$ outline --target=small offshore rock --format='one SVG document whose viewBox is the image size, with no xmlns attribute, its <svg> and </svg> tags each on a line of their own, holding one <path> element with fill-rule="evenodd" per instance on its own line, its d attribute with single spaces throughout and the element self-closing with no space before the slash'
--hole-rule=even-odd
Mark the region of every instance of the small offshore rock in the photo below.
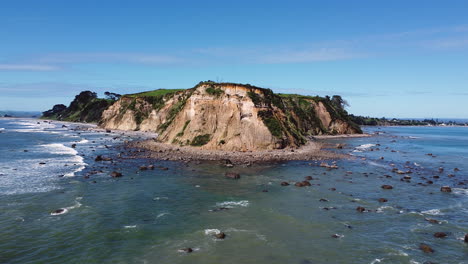
<svg viewBox="0 0 468 264">
<path fill-rule="evenodd" d="M 304 181 L 300 182 L 296 182 L 295 185 L 296 187 L 300 187 L 311 186 L 310 182 L 308 181 Z"/>
<path fill-rule="evenodd" d="M 422 243 L 419 245 L 419 249 L 420 249 L 425 253 L 433 253 L 434 251 L 429 245 Z"/>
<path fill-rule="evenodd" d="M 465 234 L 464 241 L 466 243 L 468 243 L 468 234 Z"/>
<path fill-rule="evenodd" d="M 122 173 L 116 171 L 112 171 L 114 172 L 111 172 L 110 176 L 114 178 L 121 177 L 123 176 Z"/>
<path fill-rule="evenodd" d="M 144 171 L 142 170 L 146 170 L 149 168 L 146 166 L 141 166 L 140 165 L 139 170 Z"/>
<path fill-rule="evenodd" d="M 224 239 L 226 236 L 226 234 L 222 232 L 219 233 L 214 235 L 217 239 Z"/>
<path fill-rule="evenodd" d="M 389 202 L 388 201 L 388 199 L 384 198 L 379 198 L 379 200 L 377 200 L 381 203 Z"/>
<path fill-rule="evenodd" d="M 235 179 L 240 179 L 240 175 L 238 173 L 228 172 L 226 174 L 225 172 L 225 176 L 226 178 Z"/>
<path fill-rule="evenodd" d="M 363 212 L 366 210 L 364 207 L 358 206 L 356 209 L 357 211 L 362 213 Z"/>
<path fill-rule="evenodd" d="M 313 180 L 313 177 L 311 176 L 306 176 L 305 179 L 306 180 L 308 181 Z"/>
<path fill-rule="evenodd" d="M 281 182 L 281 186 L 288 186 L 291 185 L 287 182 Z"/>
<path fill-rule="evenodd" d="M 153 170 L 155 169 L 155 166 L 154 165 L 150 165 L 146 168 Z"/>
<path fill-rule="evenodd" d="M 191 253 L 193 252 L 193 249 L 191 248 L 184 248 L 179 250 L 180 252 Z"/>
<path fill-rule="evenodd" d="M 393 189 L 393 186 L 389 185 L 382 185 L 381 188 L 384 189 Z"/>
<path fill-rule="evenodd" d="M 440 189 L 441 192 L 452 192 L 451 187 L 447 186 L 442 186 Z"/>
<path fill-rule="evenodd" d="M 72 144 L 71 147 L 72 148 L 76 148 L 76 144 Z"/>
<path fill-rule="evenodd" d="M 440 224 L 440 221 L 439 221 L 435 219 L 426 218 L 425 220 L 429 222 L 429 223 L 436 224 Z"/>
<path fill-rule="evenodd" d="M 443 238 L 447 237 L 447 234 L 443 232 L 435 232 L 433 236 L 437 238 Z"/>
</svg>

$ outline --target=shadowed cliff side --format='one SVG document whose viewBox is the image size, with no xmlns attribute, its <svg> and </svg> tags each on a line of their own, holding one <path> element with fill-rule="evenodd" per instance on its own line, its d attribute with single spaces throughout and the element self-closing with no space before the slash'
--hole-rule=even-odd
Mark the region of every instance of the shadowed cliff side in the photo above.
<svg viewBox="0 0 468 264">
<path fill-rule="evenodd" d="M 347 134 L 362 133 L 359 127 L 351 121 L 343 106 L 341 97 L 328 98 L 296 95 L 274 94 L 271 90 L 248 85 L 229 83 L 217 83 L 209 81 L 200 83 L 191 89 L 183 90 L 159 90 L 122 96 L 120 100 L 103 111 L 100 125 L 107 129 L 138 130 L 155 132 L 159 133 L 158 141 L 171 144 L 197 146 L 203 149 L 232 150 L 241 151 L 254 150 L 277 149 L 288 147 L 297 147 L 306 143 L 308 136 L 330 134 Z"/>
</svg>

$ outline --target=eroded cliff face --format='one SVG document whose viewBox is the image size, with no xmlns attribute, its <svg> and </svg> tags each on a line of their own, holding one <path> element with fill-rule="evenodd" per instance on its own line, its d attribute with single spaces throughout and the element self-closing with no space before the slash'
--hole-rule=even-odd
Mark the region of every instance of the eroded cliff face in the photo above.
<svg viewBox="0 0 468 264">
<path fill-rule="evenodd" d="M 103 112 L 101 126 L 107 129 L 138 130 L 155 132 L 159 133 L 158 141 L 174 144 L 198 146 L 204 149 L 214 149 L 244 151 L 284 148 L 289 146 L 296 147 L 306 142 L 306 137 L 312 135 L 361 133 L 360 128 L 349 121 L 345 112 L 336 110 L 325 98 L 297 96 L 293 95 L 281 96 L 274 94 L 269 90 L 251 86 L 226 83 L 203 82 L 191 89 L 174 92 L 161 93 L 156 95 L 146 94 L 124 96 L 112 106 Z"/>
</svg>

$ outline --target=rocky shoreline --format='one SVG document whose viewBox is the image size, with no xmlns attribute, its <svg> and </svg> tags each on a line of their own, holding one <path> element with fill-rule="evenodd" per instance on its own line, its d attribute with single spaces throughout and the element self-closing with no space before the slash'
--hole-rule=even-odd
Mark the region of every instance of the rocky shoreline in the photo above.
<svg viewBox="0 0 468 264">
<path fill-rule="evenodd" d="M 323 149 L 324 143 L 310 141 L 305 145 L 296 149 L 267 150 L 261 151 L 248 151 L 244 152 L 236 151 L 208 150 L 200 149 L 196 147 L 184 146 L 179 146 L 157 142 L 153 140 L 146 140 L 144 141 L 136 141 L 127 143 L 127 148 L 133 149 L 133 153 L 137 153 L 148 158 L 160 160 L 183 161 L 221 161 L 226 160 L 228 164 L 247 164 L 296 160 L 320 160 L 350 158 L 350 156 L 329 151 Z"/>
</svg>

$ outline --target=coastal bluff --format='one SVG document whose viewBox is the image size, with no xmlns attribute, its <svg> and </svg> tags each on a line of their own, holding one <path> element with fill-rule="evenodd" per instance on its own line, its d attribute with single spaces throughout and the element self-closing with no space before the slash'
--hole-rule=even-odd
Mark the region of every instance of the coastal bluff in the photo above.
<svg viewBox="0 0 468 264">
<path fill-rule="evenodd" d="M 288 94 L 275 94 L 271 90 L 244 84 L 207 82 L 201 82 L 191 89 L 170 90 L 164 89 L 134 94 L 125 95 L 103 111 L 99 123 L 102 128 L 109 129 L 144 131 L 158 133 L 157 141 L 181 146 L 193 146 L 208 150 L 241 151 L 251 151 L 281 149 L 288 147 L 295 148 L 305 144 L 310 136 L 319 135 L 334 135 L 363 133 L 357 124 L 352 122 L 348 114 L 341 103 L 341 97 L 330 97 L 307 96 Z"/>
</svg>

